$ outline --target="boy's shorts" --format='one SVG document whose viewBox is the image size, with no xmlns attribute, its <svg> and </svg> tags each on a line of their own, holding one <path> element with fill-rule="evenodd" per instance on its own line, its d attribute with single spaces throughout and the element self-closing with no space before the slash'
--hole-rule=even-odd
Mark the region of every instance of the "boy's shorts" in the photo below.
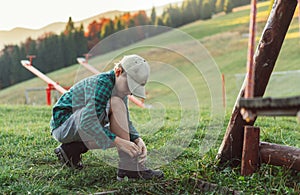
<svg viewBox="0 0 300 195">
<path fill-rule="evenodd" d="M 81 114 L 84 108 L 82 108 L 77 110 L 62 124 L 62 125 L 52 131 L 52 136 L 58 141 L 62 143 L 67 143 L 79 141 L 82 141 L 79 131 Z M 101 124 L 109 129 L 110 124 L 109 121 L 110 101 L 108 101 L 106 107 L 105 112 L 105 116 L 101 122 L 100 121 Z"/>
</svg>

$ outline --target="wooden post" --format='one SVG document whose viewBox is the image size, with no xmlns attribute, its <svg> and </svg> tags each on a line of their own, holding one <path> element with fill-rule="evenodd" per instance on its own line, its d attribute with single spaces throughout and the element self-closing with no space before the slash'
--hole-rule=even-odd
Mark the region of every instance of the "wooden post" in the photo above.
<svg viewBox="0 0 300 195">
<path fill-rule="evenodd" d="M 259 127 L 248 126 L 244 126 L 244 141 L 242 155 L 241 171 L 241 175 L 246 176 L 253 174 L 255 172 L 259 165 L 259 141 L 260 131 Z"/>
<path fill-rule="evenodd" d="M 254 74 L 254 97 L 259 97 L 263 96 L 271 74 L 275 65 L 277 59 L 283 42 L 297 5 L 297 0 L 277 0 L 271 12 L 261 38 L 259 42 L 258 47 L 254 56 L 255 69 Z M 239 165 L 242 156 L 243 136 L 244 138 L 243 128 L 247 123 L 242 117 L 239 108 L 237 107 L 237 103 L 240 97 L 244 97 L 244 87 L 243 87 L 238 97 L 230 120 L 222 143 L 219 149 L 218 156 L 221 162 L 224 162 L 230 160 L 233 165 Z M 253 125 L 256 119 L 247 124 L 249 125 Z"/>
<path fill-rule="evenodd" d="M 278 166 L 284 166 L 288 168 L 295 169 L 295 170 L 300 171 L 300 149 L 298 148 L 287 146 L 270 143 L 265 142 L 261 142 L 260 145 L 260 155 L 262 163 L 264 163 L 273 165 Z"/>
</svg>

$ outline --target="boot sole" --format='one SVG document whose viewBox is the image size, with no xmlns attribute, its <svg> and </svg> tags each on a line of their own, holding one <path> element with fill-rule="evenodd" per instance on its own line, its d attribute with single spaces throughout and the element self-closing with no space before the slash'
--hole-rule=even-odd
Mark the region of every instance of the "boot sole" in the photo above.
<svg viewBox="0 0 300 195">
<path fill-rule="evenodd" d="M 61 162 L 63 164 L 68 166 L 72 168 L 76 168 L 75 167 L 71 161 L 69 159 L 64 151 L 61 147 L 59 147 L 55 149 L 54 152 L 57 156 Z"/>
</svg>

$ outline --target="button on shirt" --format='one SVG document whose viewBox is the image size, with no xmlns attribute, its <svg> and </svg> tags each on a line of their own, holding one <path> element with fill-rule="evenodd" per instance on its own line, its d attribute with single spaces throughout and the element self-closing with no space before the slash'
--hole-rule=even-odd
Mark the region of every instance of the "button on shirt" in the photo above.
<svg viewBox="0 0 300 195">
<path fill-rule="evenodd" d="M 50 123 L 51 132 L 64 123 L 72 114 L 74 112 L 79 109 L 83 109 L 80 119 L 80 130 L 85 133 L 89 137 L 93 138 L 97 145 L 103 149 L 109 148 L 116 137 L 116 135 L 109 130 L 109 126 L 103 124 L 106 114 L 105 110 L 107 104 L 111 97 L 112 91 L 114 87 L 115 83 L 115 74 L 113 70 L 108 72 L 103 73 L 93 76 L 87 78 L 79 82 L 69 89 L 70 90 L 63 94 L 54 106 L 52 112 L 52 117 Z M 127 95 L 123 100 L 126 106 L 127 112 L 130 136 L 130 140 L 133 141 L 139 137 L 139 135 L 137 131 L 132 124 L 129 118 L 128 105 L 128 100 Z"/>
</svg>

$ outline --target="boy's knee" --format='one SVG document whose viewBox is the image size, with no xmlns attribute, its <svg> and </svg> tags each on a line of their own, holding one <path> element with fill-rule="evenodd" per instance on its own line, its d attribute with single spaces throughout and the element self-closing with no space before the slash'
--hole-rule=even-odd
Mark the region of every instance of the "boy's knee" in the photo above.
<svg viewBox="0 0 300 195">
<path fill-rule="evenodd" d="M 118 112 L 119 113 L 121 112 L 122 113 L 126 111 L 126 107 L 124 102 L 120 97 L 114 96 L 112 98 L 111 96 L 110 103 L 110 112 L 114 113 Z"/>
<path fill-rule="evenodd" d="M 111 100 L 111 105 L 124 105 L 124 102 L 120 97 L 114 96 L 112 98 L 111 96 L 110 102 Z"/>
</svg>

